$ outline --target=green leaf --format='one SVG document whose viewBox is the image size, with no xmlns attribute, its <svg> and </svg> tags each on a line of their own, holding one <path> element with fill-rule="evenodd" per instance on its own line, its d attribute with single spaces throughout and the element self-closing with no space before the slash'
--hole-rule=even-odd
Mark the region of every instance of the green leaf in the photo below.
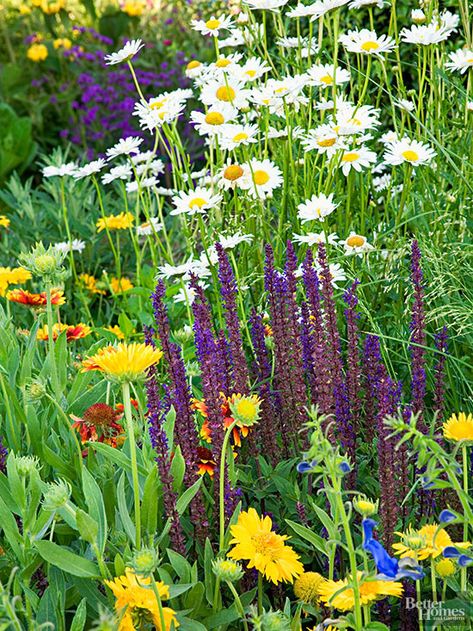
<svg viewBox="0 0 473 631">
<path fill-rule="evenodd" d="M 39 541 L 34 544 L 37 550 L 43 559 L 49 563 L 68 573 L 78 577 L 89 578 L 100 578 L 100 572 L 98 566 L 91 561 L 71 551 L 67 548 L 50 541 Z"/>
<path fill-rule="evenodd" d="M 327 556 L 329 556 L 329 552 L 327 542 L 321 537 L 308 528 L 302 525 L 297 523 L 290 520 L 285 520 L 288 525 L 303 539 L 307 541 L 313 545 L 318 551 Z"/>
<path fill-rule="evenodd" d="M 73 619 L 71 623 L 70 630 L 68 631 L 83 631 L 85 626 L 87 614 L 87 603 L 86 598 L 83 598 L 77 607 L 76 612 Z"/>
<path fill-rule="evenodd" d="M 87 504 L 90 514 L 98 525 L 97 544 L 100 551 L 103 554 L 105 547 L 107 536 L 107 518 L 102 493 L 96 481 L 87 468 L 84 467 L 82 473 L 83 489 Z"/>
<path fill-rule="evenodd" d="M 119 465 L 125 471 L 131 472 L 131 460 L 122 452 L 104 443 L 95 442 L 90 448 L 93 448 L 96 452 L 101 453 L 109 460 L 115 464 Z M 138 464 L 138 471 L 141 476 L 146 477 L 149 473 L 142 465 Z"/>
<path fill-rule="evenodd" d="M 191 571 L 191 567 L 187 560 L 183 556 L 176 552 L 171 549 L 168 549 L 167 552 L 168 557 L 173 568 L 181 580 L 185 582 L 189 582 L 190 578 Z"/>
<path fill-rule="evenodd" d="M 130 540 L 134 543 L 136 536 L 136 531 L 135 526 L 129 514 L 128 508 L 126 503 L 125 484 L 125 472 L 123 472 L 119 480 L 117 487 L 117 497 L 119 513 L 124 529 Z"/>
<path fill-rule="evenodd" d="M 195 496 L 199 490 L 202 483 L 202 477 L 201 477 L 179 497 L 176 503 L 176 509 L 179 515 L 183 514 L 189 504 Z"/>
<path fill-rule="evenodd" d="M 146 532 L 151 535 L 154 535 L 157 529 L 158 513 L 158 497 L 159 483 L 157 467 L 153 467 L 150 472 L 145 482 L 141 509 L 142 519 L 143 525 Z"/>
<path fill-rule="evenodd" d="M 185 461 L 182 455 L 180 447 L 176 446 L 172 460 L 170 470 L 173 481 L 173 486 L 175 491 L 179 493 L 182 486 L 185 470 Z"/>
</svg>

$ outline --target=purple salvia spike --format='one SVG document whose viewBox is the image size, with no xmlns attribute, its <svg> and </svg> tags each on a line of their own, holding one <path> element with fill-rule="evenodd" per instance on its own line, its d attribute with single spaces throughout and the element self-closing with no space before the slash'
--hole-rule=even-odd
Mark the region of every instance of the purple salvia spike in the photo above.
<svg viewBox="0 0 473 631">
<path fill-rule="evenodd" d="M 234 380 L 233 387 L 234 393 L 248 394 L 249 380 L 248 369 L 244 352 L 236 298 L 238 290 L 234 273 L 227 255 L 225 251 L 220 243 L 216 243 L 215 247 L 217 252 L 219 264 L 218 269 L 225 319 L 229 340 L 230 355 L 232 359 Z"/>
<path fill-rule="evenodd" d="M 413 286 L 413 296 L 412 317 L 410 325 L 411 333 L 412 378 L 411 385 L 412 409 L 414 414 L 419 414 L 418 427 L 423 433 L 427 433 L 427 427 L 423 419 L 424 401 L 426 389 L 426 362 L 425 358 L 426 352 L 425 348 L 426 344 L 425 322 L 424 299 L 423 274 L 420 263 L 421 257 L 421 253 L 418 243 L 415 239 L 412 244 L 411 255 L 411 279 Z"/>
<path fill-rule="evenodd" d="M 355 280 L 348 291 L 344 294 L 344 300 L 347 305 L 345 312 L 347 327 L 347 373 L 346 378 L 347 390 L 350 412 L 354 426 L 355 432 L 357 432 L 357 420 L 359 415 L 361 404 L 360 393 L 361 395 L 361 368 L 359 342 L 359 335 L 357 323 L 359 316 L 356 310 L 358 299 L 356 293 L 359 280 Z"/>
<path fill-rule="evenodd" d="M 375 433 L 376 419 L 378 408 L 378 397 L 379 391 L 380 369 L 382 362 L 379 337 L 368 334 L 365 339 L 365 343 L 363 357 L 364 406 L 365 436 L 366 441 L 372 444 Z"/>
<path fill-rule="evenodd" d="M 303 363 L 304 371 L 309 385 L 311 397 L 311 403 L 314 404 L 317 402 L 317 383 L 315 374 L 314 359 L 315 355 L 314 340 L 310 313 L 308 305 L 306 301 L 302 301 L 300 306 L 301 312 L 301 336 Z"/>
</svg>

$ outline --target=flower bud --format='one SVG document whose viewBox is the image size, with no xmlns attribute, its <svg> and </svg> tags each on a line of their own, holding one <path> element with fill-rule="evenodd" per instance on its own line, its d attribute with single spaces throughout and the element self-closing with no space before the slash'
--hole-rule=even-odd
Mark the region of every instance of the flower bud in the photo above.
<svg viewBox="0 0 473 631">
<path fill-rule="evenodd" d="M 47 483 L 47 490 L 43 494 L 43 499 L 42 504 L 44 509 L 51 512 L 57 510 L 65 505 L 69 500 L 71 493 L 71 487 L 65 480 L 60 480 L 57 482 Z"/>
<path fill-rule="evenodd" d="M 15 463 L 17 472 L 20 476 L 25 477 L 32 474 L 40 468 L 38 457 L 33 456 L 28 456 L 16 457 L 15 455 Z"/>
<path fill-rule="evenodd" d="M 244 573 L 240 564 L 228 559 L 218 559 L 212 562 L 212 566 L 214 574 L 222 581 L 233 583 L 241 579 Z"/>
<path fill-rule="evenodd" d="M 378 500 L 374 502 L 363 495 L 360 495 L 353 499 L 353 507 L 358 513 L 364 517 L 368 517 L 373 515 L 378 512 L 378 508 L 379 502 Z"/>
<path fill-rule="evenodd" d="M 136 574 L 144 577 L 148 577 L 152 575 L 156 569 L 158 564 L 158 557 L 156 551 L 151 548 L 142 548 L 140 551 L 136 551 L 129 565 L 134 570 Z"/>
</svg>

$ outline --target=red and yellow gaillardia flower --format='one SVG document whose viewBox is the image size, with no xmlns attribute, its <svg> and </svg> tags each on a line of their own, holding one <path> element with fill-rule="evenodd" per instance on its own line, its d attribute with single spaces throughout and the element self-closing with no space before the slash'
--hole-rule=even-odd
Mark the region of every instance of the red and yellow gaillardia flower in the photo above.
<svg viewBox="0 0 473 631">
<path fill-rule="evenodd" d="M 86 337 L 92 333 L 92 329 L 84 323 L 80 323 L 76 325 L 68 325 L 64 323 L 55 323 L 53 326 L 53 339 L 56 340 L 61 333 L 65 331 L 66 333 L 66 338 L 68 342 L 75 341 Z M 49 337 L 49 330 L 47 325 L 45 325 L 37 330 L 37 339 L 43 341 L 47 341 Z"/>
<path fill-rule="evenodd" d="M 36 293 L 32 293 L 26 290 L 20 289 L 14 289 L 7 292 L 7 299 L 12 302 L 35 308 L 46 306 L 47 302 L 46 292 Z M 51 303 L 56 306 L 64 305 L 66 301 L 63 290 L 57 289 L 51 289 Z"/>
</svg>

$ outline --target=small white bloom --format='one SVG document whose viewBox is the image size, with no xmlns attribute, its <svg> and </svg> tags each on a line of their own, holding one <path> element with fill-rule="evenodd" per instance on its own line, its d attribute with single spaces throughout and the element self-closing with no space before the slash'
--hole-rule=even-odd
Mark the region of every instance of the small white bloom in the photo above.
<svg viewBox="0 0 473 631">
<path fill-rule="evenodd" d="M 117 157 L 122 155 L 126 155 L 135 154 L 139 152 L 139 146 L 143 143 L 143 138 L 130 136 L 125 138 L 121 138 L 113 147 L 108 149 L 106 153 L 108 160 L 111 160 Z"/>
<path fill-rule="evenodd" d="M 206 113 L 197 111 L 192 111 L 190 117 L 200 135 L 213 135 L 222 133 L 223 126 L 229 123 L 235 119 L 238 113 L 238 111 L 229 103 L 219 102 L 210 107 Z"/>
<path fill-rule="evenodd" d="M 338 204 L 333 203 L 333 193 L 327 196 L 322 193 L 318 195 L 314 194 L 310 199 L 298 205 L 298 218 L 304 223 L 317 220 L 322 221 L 337 208 Z"/>
<path fill-rule="evenodd" d="M 359 31 L 351 30 L 339 37 L 339 41 L 343 44 L 347 51 L 355 53 L 373 55 L 379 55 L 390 52 L 395 48 L 395 40 L 386 35 L 378 36 L 375 31 L 364 29 Z"/>
<path fill-rule="evenodd" d="M 361 146 L 353 149 L 348 149 L 343 152 L 341 159 L 341 168 L 344 175 L 347 177 L 351 169 L 361 172 L 362 168 L 370 168 L 371 165 L 376 162 L 376 155 L 373 151 L 369 150 L 365 147 Z"/>
<path fill-rule="evenodd" d="M 426 20 L 426 16 L 423 10 L 421 9 L 413 9 L 411 12 L 411 17 L 412 21 L 416 24 L 421 24 L 425 22 Z"/>
<path fill-rule="evenodd" d="M 307 72 L 311 85 L 326 87 L 332 86 L 333 84 L 340 85 L 350 81 L 350 73 L 346 70 L 339 67 L 335 68 L 332 64 L 314 64 Z"/>
<path fill-rule="evenodd" d="M 275 11 L 287 4 L 288 0 L 244 0 L 245 5 L 249 7 L 252 10 L 268 10 Z"/>
<path fill-rule="evenodd" d="M 132 40 L 127 42 L 123 48 L 118 51 L 104 57 L 107 65 L 114 65 L 126 61 L 130 60 L 145 46 L 141 39 L 136 40 Z"/>
<path fill-rule="evenodd" d="M 243 234 L 239 231 L 232 235 L 219 235 L 217 241 L 221 244 L 224 249 L 232 249 L 241 243 L 251 243 L 253 239 L 253 235 Z"/>
<path fill-rule="evenodd" d="M 132 172 L 132 168 L 130 164 L 123 164 L 112 168 L 109 173 L 103 175 L 101 179 L 103 184 L 107 184 L 117 179 L 123 179 L 123 180 L 127 179 L 131 176 Z"/>
<path fill-rule="evenodd" d="M 415 105 L 412 101 L 405 99 L 401 99 L 395 103 L 397 107 L 407 112 L 411 112 L 415 109 Z"/>
<path fill-rule="evenodd" d="M 62 242 L 54 244 L 54 248 L 60 252 L 64 253 L 68 253 L 72 251 L 82 252 L 86 248 L 86 244 L 83 240 L 75 239 L 70 242 Z"/>
<path fill-rule="evenodd" d="M 311 232 L 304 235 L 293 234 L 293 237 L 296 242 L 309 245 L 311 247 L 322 243 L 326 244 L 327 243 L 331 245 L 337 245 L 338 237 L 336 233 L 331 233 L 327 235 L 323 232 L 317 233 L 313 233 Z"/>
<path fill-rule="evenodd" d="M 44 177 L 48 178 L 51 177 L 55 177 L 74 176 L 78 166 L 74 162 L 70 162 L 57 166 L 52 165 L 44 167 L 42 172 Z"/>
<path fill-rule="evenodd" d="M 213 16 L 207 21 L 201 20 L 192 20 L 191 24 L 193 29 L 200 32 L 204 35 L 210 35 L 218 38 L 220 30 L 227 30 L 231 29 L 233 25 L 232 20 L 230 16 L 221 16 L 217 17 Z"/>
<path fill-rule="evenodd" d="M 219 143 L 222 149 L 227 149 L 232 150 L 240 146 L 258 142 L 257 141 L 257 136 L 259 132 L 259 128 L 258 125 L 228 124 L 222 127 L 219 139 Z"/>
<path fill-rule="evenodd" d="M 87 164 L 77 168 L 77 169 L 73 175 L 76 180 L 79 180 L 88 177 L 97 173 L 101 171 L 106 164 L 106 160 L 100 158 Z"/>
<path fill-rule="evenodd" d="M 368 243 L 366 237 L 359 235 L 352 231 L 349 236 L 343 243 L 345 250 L 345 255 L 357 255 L 361 256 L 365 253 L 370 251 L 374 249 L 374 247 Z"/>
<path fill-rule="evenodd" d="M 151 217 L 149 221 L 147 221 L 136 227 L 136 232 L 138 236 L 148 236 L 162 230 L 163 226 L 159 219 L 155 217 Z"/>
<path fill-rule="evenodd" d="M 183 191 L 174 196 L 172 200 L 175 207 L 170 214 L 172 215 L 187 214 L 191 216 L 197 213 L 201 214 L 205 214 L 209 209 L 214 208 L 221 202 L 222 197 L 218 194 L 213 194 L 211 189 L 200 187 L 196 187 L 194 190 L 187 193 Z"/>
<path fill-rule="evenodd" d="M 405 163 L 410 164 L 415 167 L 420 165 L 429 164 L 436 155 L 435 151 L 426 144 L 408 138 L 404 138 L 400 140 L 389 144 L 383 157 L 384 161 L 388 164 L 393 165 L 397 165 Z"/>
<path fill-rule="evenodd" d="M 469 69 L 473 68 L 473 49 L 464 48 L 459 50 L 453 51 L 449 54 L 449 61 L 445 64 L 446 68 L 452 71 L 458 71 L 462 74 L 466 73 Z"/>
<path fill-rule="evenodd" d="M 274 163 L 267 159 L 261 161 L 253 158 L 250 162 L 243 165 L 245 174 L 240 185 L 241 188 L 248 191 L 250 195 L 263 199 L 272 195 L 274 189 L 279 188 L 283 182 L 282 172 Z"/>
</svg>

